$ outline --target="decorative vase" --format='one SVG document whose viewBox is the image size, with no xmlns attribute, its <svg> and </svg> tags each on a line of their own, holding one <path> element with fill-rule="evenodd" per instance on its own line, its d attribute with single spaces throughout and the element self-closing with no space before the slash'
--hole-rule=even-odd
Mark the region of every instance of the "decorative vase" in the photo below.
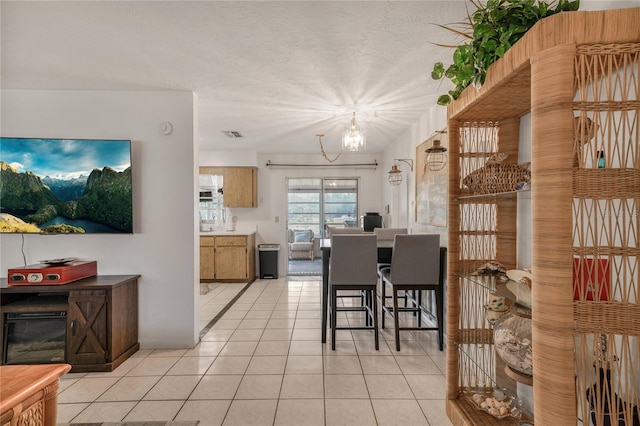
<svg viewBox="0 0 640 426">
<path fill-rule="evenodd" d="M 530 312 L 514 305 L 509 312 L 496 320 L 494 327 L 494 345 L 497 353 L 510 369 L 526 376 L 532 376 L 533 372 L 532 357 L 532 324 Z"/>
</svg>

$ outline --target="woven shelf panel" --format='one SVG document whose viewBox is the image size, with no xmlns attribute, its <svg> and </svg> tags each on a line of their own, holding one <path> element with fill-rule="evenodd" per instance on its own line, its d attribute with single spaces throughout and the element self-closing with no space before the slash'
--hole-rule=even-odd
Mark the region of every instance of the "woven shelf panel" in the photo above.
<svg viewBox="0 0 640 426">
<path fill-rule="evenodd" d="M 486 320 L 484 305 L 488 303 L 489 299 L 488 290 L 483 287 L 471 282 L 466 279 L 460 279 L 460 291 L 459 295 L 460 301 L 460 316 L 459 326 L 461 331 L 466 330 L 473 330 L 477 333 L 481 330 L 486 330 L 490 329 L 490 325 Z"/>
<path fill-rule="evenodd" d="M 575 61 L 575 83 L 576 95 L 573 106 L 575 120 L 573 148 L 574 156 L 573 183 L 573 241 L 574 273 L 574 327 L 575 331 L 576 395 L 581 419 L 594 415 L 596 426 L 604 425 L 607 418 L 620 419 L 630 425 L 638 423 L 636 407 L 640 406 L 639 388 L 640 378 L 640 300 L 638 256 L 640 252 L 638 237 L 640 206 L 640 136 L 638 113 L 640 109 L 640 43 L 577 45 Z M 598 160 L 603 152 L 604 168 L 598 168 Z"/>
<path fill-rule="evenodd" d="M 633 336 L 640 336 L 640 305 L 633 303 L 590 301 L 585 302 L 574 302 L 574 328 L 577 333 L 592 333 L 615 334 Z"/>
<path fill-rule="evenodd" d="M 465 344 L 460 346 L 461 352 L 459 360 L 459 368 L 460 380 L 458 384 L 459 387 L 493 387 L 496 379 L 495 365 L 496 361 L 493 346 L 487 344 L 483 345 L 477 344 Z"/>
<path fill-rule="evenodd" d="M 458 371 L 459 371 L 457 387 L 491 387 L 495 379 L 495 355 L 491 345 L 493 333 L 487 322 L 483 306 L 488 300 L 488 293 L 486 289 L 471 283 L 465 279 L 459 279 L 459 332 L 457 346 L 460 350 Z"/>
<path fill-rule="evenodd" d="M 574 199 L 573 205 L 574 223 L 581 225 L 576 227 L 574 234 L 575 252 L 591 252 L 602 255 L 637 256 L 638 252 L 637 236 L 638 226 L 637 219 L 639 211 L 637 200 L 611 199 Z"/>
<path fill-rule="evenodd" d="M 573 170 L 574 178 L 573 193 L 575 198 L 617 199 L 630 199 L 637 198 L 640 193 L 640 170 L 631 168 L 608 168 L 594 169 L 578 168 Z"/>
<path fill-rule="evenodd" d="M 460 344 L 493 344 L 493 329 L 481 328 L 479 329 L 464 329 L 460 330 Z"/>
<path fill-rule="evenodd" d="M 470 201 L 459 205 L 460 213 L 460 256 L 462 261 L 476 269 L 484 263 L 486 259 L 495 259 L 496 253 L 497 208 L 495 202 L 487 204 L 486 200 Z M 498 132 L 499 128 L 497 122 L 459 122 L 460 151 L 459 155 L 460 175 L 465 176 L 483 168 L 490 156 L 498 151 Z M 460 188 L 462 192 L 471 192 L 461 184 Z M 472 271 L 466 268 L 467 273 Z"/>
</svg>

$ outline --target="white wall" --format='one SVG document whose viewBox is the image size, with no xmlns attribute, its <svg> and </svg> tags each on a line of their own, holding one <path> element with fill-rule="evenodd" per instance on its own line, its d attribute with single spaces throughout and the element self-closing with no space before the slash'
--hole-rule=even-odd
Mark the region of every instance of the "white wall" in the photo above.
<svg viewBox="0 0 640 426">
<path fill-rule="evenodd" d="M 234 151 L 226 152 L 201 151 L 200 156 L 200 166 L 224 165 L 229 166 L 258 166 L 258 208 L 232 208 L 232 214 L 238 217 L 238 229 L 257 229 L 256 244 L 267 243 L 281 244 L 281 252 L 279 258 L 279 275 L 284 276 L 287 270 L 286 257 L 286 226 L 287 214 L 286 177 L 360 177 L 360 214 L 367 212 L 383 212 L 383 202 L 380 191 L 381 182 L 386 172 L 381 166 L 374 168 L 335 167 L 323 159 L 318 148 L 318 155 L 257 154 L 253 152 L 240 152 Z M 370 163 L 380 162 L 381 155 L 368 155 L 347 153 L 336 164 Z M 321 167 L 280 167 L 266 166 L 268 161 L 281 164 L 313 164 Z M 258 255 L 255 263 L 259 262 Z"/>
<path fill-rule="evenodd" d="M 385 172 L 383 178 L 383 204 L 390 204 L 390 216 L 386 219 L 388 227 L 408 227 L 413 232 L 440 234 L 441 246 L 447 246 L 448 242 L 447 227 L 426 226 L 419 227 L 414 213 L 415 209 L 415 181 L 416 147 L 432 136 L 437 131 L 447 127 L 446 112 L 446 107 L 436 105 L 431 108 L 415 123 L 395 140 L 384 153 L 383 169 Z M 406 163 L 398 163 L 400 169 L 403 173 L 403 182 L 398 186 L 392 186 L 387 182 L 388 172 L 393 164 L 393 159 L 413 159 L 414 169 L 412 173 Z M 443 137 L 443 146 L 448 147 L 445 141 Z"/>
<path fill-rule="evenodd" d="M 198 151 L 194 149 L 194 95 L 190 92 L 25 91 L 2 91 L 1 108 L 2 136 L 17 137 L 123 139 L 132 139 L 132 156 L 134 231 L 133 235 L 24 235 L 24 254 L 29 265 L 41 259 L 75 256 L 98 261 L 98 274 L 139 274 L 139 338 L 142 347 L 191 347 L 198 341 L 199 317 L 197 263 L 199 246 L 195 238 L 197 230 L 197 210 L 193 192 L 188 188 L 196 188 Z M 23 266 L 22 236 L 3 234 L 1 238 L 1 275 L 6 277 L 8 267 Z M 172 122 L 174 131 L 165 137 L 158 129 L 162 121 Z"/>
</svg>

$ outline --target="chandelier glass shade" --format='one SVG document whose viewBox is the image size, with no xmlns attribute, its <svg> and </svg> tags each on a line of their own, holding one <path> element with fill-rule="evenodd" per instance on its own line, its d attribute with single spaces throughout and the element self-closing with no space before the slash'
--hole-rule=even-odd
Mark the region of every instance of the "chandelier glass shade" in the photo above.
<svg viewBox="0 0 640 426">
<path fill-rule="evenodd" d="M 342 136 L 342 146 L 343 150 L 353 151 L 357 151 L 365 147 L 366 143 L 366 134 L 364 130 L 356 125 L 355 114 L 353 111 L 353 115 L 350 123 L 344 130 Z"/>
</svg>

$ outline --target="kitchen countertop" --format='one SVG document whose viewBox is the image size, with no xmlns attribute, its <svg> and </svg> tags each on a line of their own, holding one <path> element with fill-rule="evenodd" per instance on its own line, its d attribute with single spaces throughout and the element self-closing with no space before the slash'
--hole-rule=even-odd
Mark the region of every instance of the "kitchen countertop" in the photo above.
<svg viewBox="0 0 640 426">
<path fill-rule="evenodd" d="M 236 231 L 226 231 L 226 229 L 222 229 L 210 231 L 200 231 L 200 236 L 228 236 L 235 235 L 242 236 L 251 235 L 256 233 L 256 229 L 248 227 L 236 227 Z"/>
</svg>

